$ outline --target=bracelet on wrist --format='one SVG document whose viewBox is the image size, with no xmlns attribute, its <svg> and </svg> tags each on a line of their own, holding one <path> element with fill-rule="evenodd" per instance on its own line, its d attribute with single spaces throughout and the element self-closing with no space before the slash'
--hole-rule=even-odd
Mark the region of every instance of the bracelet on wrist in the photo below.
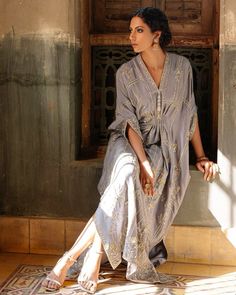
<svg viewBox="0 0 236 295">
<path fill-rule="evenodd" d="M 198 157 L 196 160 L 197 163 L 201 161 L 209 161 L 209 158 L 205 156 L 200 156 L 202 157 Z"/>
</svg>

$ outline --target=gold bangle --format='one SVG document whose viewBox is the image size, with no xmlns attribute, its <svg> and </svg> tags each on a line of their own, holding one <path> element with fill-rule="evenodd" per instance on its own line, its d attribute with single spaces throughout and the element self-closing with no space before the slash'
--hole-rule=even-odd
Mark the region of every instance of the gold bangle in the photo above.
<svg viewBox="0 0 236 295">
<path fill-rule="evenodd" d="M 209 158 L 205 156 L 200 156 L 202 157 L 198 157 L 196 160 L 196 164 L 197 163 L 204 160 L 209 161 Z"/>
</svg>

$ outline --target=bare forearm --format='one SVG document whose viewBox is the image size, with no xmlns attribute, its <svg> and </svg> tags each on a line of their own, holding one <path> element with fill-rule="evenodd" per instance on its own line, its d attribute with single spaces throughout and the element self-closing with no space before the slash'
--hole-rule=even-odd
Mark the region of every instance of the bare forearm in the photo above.
<svg viewBox="0 0 236 295">
<path fill-rule="evenodd" d="M 127 130 L 127 136 L 132 147 L 137 156 L 139 162 L 140 172 L 140 182 L 142 186 L 144 193 L 150 196 L 154 195 L 154 174 L 152 170 L 151 166 L 147 158 L 143 145 L 142 141 L 138 134 L 128 125 Z"/>
<path fill-rule="evenodd" d="M 193 136 L 191 140 L 192 145 L 195 152 L 196 158 L 206 157 L 205 156 L 205 154 L 202 144 L 200 133 L 198 121 L 197 121 L 195 129 Z"/>
<path fill-rule="evenodd" d="M 143 163 L 148 160 L 147 159 L 143 146 L 142 141 L 138 134 L 128 125 L 127 128 L 127 136 L 132 147 L 137 156 L 140 163 Z"/>
<path fill-rule="evenodd" d="M 204 180 L 208 181 L 213 180 L 215 179 L 216 175 L 219 171 L 219 169 L 218 165 L 209 160 L 205 155 L 202 144 L 201 139 L 199 127 L 198 122 L 197 123 L 191 142 L 193 146 L 196 156 L 197 159 L 196 164 L 197 169 L 202 172 L 204 176 Z"/>
</svg>

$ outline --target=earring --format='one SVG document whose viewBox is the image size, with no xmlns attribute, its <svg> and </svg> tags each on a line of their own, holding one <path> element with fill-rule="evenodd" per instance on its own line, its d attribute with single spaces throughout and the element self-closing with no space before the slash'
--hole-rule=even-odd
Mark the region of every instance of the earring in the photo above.
<svg viewBox="0 0 236 295">
<path fill-rule="evenodd" d="M 153 50 L 158 51 L 156 50 L 160 50 L 159 39 L 155 38 L 153 41 L 153 43 L 154 43 L 152 47 L 153 47 Z"/>
</svg>

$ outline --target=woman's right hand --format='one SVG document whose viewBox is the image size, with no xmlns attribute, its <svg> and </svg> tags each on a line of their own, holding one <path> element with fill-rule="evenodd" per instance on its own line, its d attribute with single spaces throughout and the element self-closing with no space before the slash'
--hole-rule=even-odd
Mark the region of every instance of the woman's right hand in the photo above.
<svg viewBox="0 0 236 295">
<path fill-rule="evenodd" d="M 215 163 L 211 161 L 206 157 L 204 156 L 205 157 L 201 157 L 197 160 L 196 165 L 197 169 L 202 172 L 204 176 L 204 180 L 210 182 L 208 181 L 212 182 L 215 178 L 218 173 L 220 173 L 220 171 L 219 166 Z"/>
<path fill-rule="evenodd" d="M 145 194 L 149 196 L 153 196 L 154 192 L 154 174 L 152 170 L 151 166 L 148 160 L 146 160 L 141 163 L 140 164 L 140 180 L 142 187 L 143 190 Z"/>
</svg>

